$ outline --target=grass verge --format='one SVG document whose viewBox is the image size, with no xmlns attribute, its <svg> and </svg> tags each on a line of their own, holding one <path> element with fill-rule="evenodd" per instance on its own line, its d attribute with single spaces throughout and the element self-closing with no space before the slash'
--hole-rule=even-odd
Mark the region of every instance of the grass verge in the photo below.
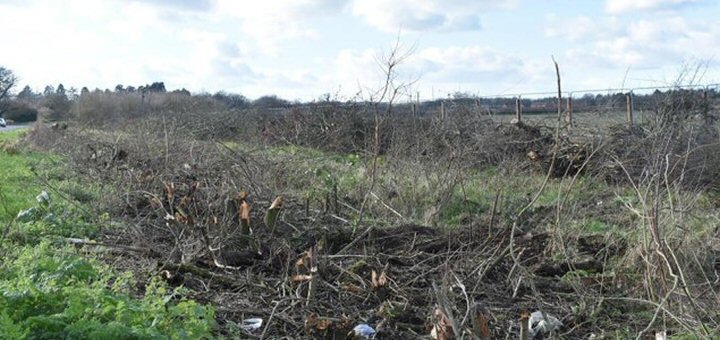
<svg viewBox="0 0 720 340">
<path fill-rule="evenodd" d="M 0 266 L 0 339 L 194 339 L 211 338 L 215 323 L 213 309 L 180 297 L 178 289 L 170 289 L 162 280 L 152 279 L 147 284 L 140 282 L 130 273 L 118 273 L 102 262 L 66 244 L 65 237 L 86 238 L 94 236 L 98 230 L 97 219 L 87 214 L 82 202 L 59 199 L 49 188 L 81 187 L 62 175 L 64 164 L 57 156 L 23 150 L 19 141 L 24 132 L 17 130 L 0 134 L 0 143 L 14 147 L 0 149 L 0 207 L 0 223 L 2 230 L 0 241 L 0 256 L 3 260 Z M 37 195 L 44 190 L 50 191 L 49 200 Z M 54 174 L 39 182 L 37 174 Z"/>
</svg>

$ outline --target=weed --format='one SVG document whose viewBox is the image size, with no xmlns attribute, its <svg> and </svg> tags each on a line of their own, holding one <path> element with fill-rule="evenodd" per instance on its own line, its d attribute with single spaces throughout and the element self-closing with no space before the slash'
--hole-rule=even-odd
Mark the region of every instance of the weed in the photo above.
<svg viewBox="0 0 720 340">
<path fill-rule="evenodd" d="M 33 152 L 11 154 L 0 152 L 0 162 L 5 167 L 0 174 L 0 222 L 10 227 L 11 237 L 0 239 L 0 250 L 3 260 L 0 264 L 0 339 L 33 339 L 66 338 L 103 339 L 199 339 L 210 338 L 215 325 L 213 309 L 189 300 L 179 299 L 176 291 L 168 288 L 164 282 L 154 279 L 146 288 L 144 296 L 137 298 L 137 282 L 131 273 L 116 273 L 108 266 L 94 259 L 80 256 L 63 241 L 65 237 L 90 238 L 96 235 L 98 228 L 79 203 L 92 201 L 92 192 L 60 175 L 67 171 L 56 157 Z M 38 181 L 36 176 L 44 176 L 47 184 L 62 188 L 76 202 L 68 202 L 52 195 L 35 198 L 43 184 Z M 0 139 L 18 138 L 19 133 L 0 135 Z"/>
</svg>

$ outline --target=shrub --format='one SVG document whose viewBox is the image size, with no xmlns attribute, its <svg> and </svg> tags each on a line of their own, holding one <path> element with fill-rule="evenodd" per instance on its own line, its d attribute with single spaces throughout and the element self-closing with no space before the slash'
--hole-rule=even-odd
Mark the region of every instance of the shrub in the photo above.
<svg viewBox="0 0 720 340">
<path fill-rule="evenodd" d="M 20 123 L 36 121 L 38 116 L 38 111 L 35 109 L 24 103 L 16 102 L 11 102 L 8 106 L 7 110 L 3 113 L 3 117 L 8 120 L 11 120 L 15 122 Z"/>
</svg>

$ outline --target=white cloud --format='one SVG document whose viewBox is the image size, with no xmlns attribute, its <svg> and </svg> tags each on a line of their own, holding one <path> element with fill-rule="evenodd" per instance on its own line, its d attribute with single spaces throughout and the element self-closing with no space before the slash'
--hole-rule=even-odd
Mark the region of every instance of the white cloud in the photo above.
<svg viewBox="0 0 720 340">
<path fill-rule="evenodd" d="M 606 3 L 605 8 L 608 13 L 617 14 L 639 11 L 656 10 L 669 10 L 676 9 L 690 5 L 697 4 L 699 0 L 607 0 Z"/>
<path fill-rule="evenodd" d="M 614 16 L 595 18 L 581 16 L 561 21 L 550 15 L 546 19 L 545 36 L 562 38 L 571 43 L 565 53 L 569 60 L 578 64 L 584 64 L 588 67 L 602 69 L 614 68 L 624 69 L 631 65 L 633 69 L 659 68 L 664 65 L 678 65 L 689 59 L 710 60 L 720 55 L 720 47 L 717 43 L 720 39 L 720 29 L 717 22 L 698 18 L 694 19 L 678 15 L 663 15 L 632 20 L 621 20 Z"/>
<path fill-rule="evenodd" d="M 545 19 L 545 25 L 544 32 L 546 37 L 555 38 L 561 38 L 574 43 L 590 40 L 594 40 L 615 35 L 619 32 L 621 25 L 617 17 L 594 18 L 587 16 L 580 16 L 568 18 L 561 18 L 554 14 L 548 14 Z"/>
<path fill-rule="evenodd" d="M 511 77 L 516 76 L 523 63 L 521 59 L 486 47 L 476 46 L 457 46 L 446 48 L 427 48 L 418 52 L 417 59 L 422 66 L 419 70 L 429 70 L 427 76 L 437 80 L 456 82 L 476 82 L 481 81 L 483 76 L 490 76 L 496 79 L 500 77 Z M 428 69 L 427 64 L 432 65 Z"/>
<path fill-rule="evenodd" d="M 443 48 L 431 47 L 415 51 L 403 62 L 399 64 L 396 70 L 398 75 L 397 84 L 413 84 L 413 91 L 420 91 L 423 97 L 443 97 L 456 91 L 476 91 L 481 89 L 487 93 L 496 93 L 504 90 L 525 79 L 532 79 L 536 76 L 521 58 L 482 46 L 454 46 Z M 381 88 L 384 78 L 380 53 L 377 49 L 353 50 L 347 49 L 339 52 L 336 57 L 332 76 L 324 78 L 323 82 L 329 84 L 345 84 L 346 93 L 352 93 L 358 88 L 366 98 L 374 90 Z"/>
<path fill-rule="evenodd" d="M 353 50 L 355 49 L 341 49 L 336 55 L 332 64 L 332 71 L 325 74 L 322 78 L 322 83 L 327 84 L 332 87 L 337 86 L 345 86 L 346 92 L 353 93 L 364 92 L 377 88 L 381 85 L 381 68 L 377 62 L 380 52 L 375 49 Z"/>
<path fill-rule="evenodd" d="M 147 4 L 152 5 L 183 10 L 194 11 L 203 11 L 210 10 L 213 6 L 213 0 L 130 0 L 133 2 Z M 123 1 L 125 0 L 118 0 Z"/>
<path fill-rule="evenodd" d="M 237 18 L 239 26 L 245 34 L 251 37 L 264 52 L 270 54 L 276 54 L 280 49 L 282 42 L 299 38 L 317 38 L 318 32 L 312 20 L 323 16 L 340 12 L 345 6 L 346 0 L 269 0 L 246 2 L 231 0 L 219 0 L 214 15 Z"/>
<path fill-rule="evenodd" d="M 507 0 L 448 0 L 444 1 L 436 0 L 354 0 L 352 6 L 353 13 L 362 18 L 371 25 L 386 32 L 396 33 L 401 30 L 420 32 L 425 31 L 460 31 L 477 30 L 481 28 L 480 16 L 488 12 L 499 9 L 512 8 L 517 1 Z"/>
</svg>

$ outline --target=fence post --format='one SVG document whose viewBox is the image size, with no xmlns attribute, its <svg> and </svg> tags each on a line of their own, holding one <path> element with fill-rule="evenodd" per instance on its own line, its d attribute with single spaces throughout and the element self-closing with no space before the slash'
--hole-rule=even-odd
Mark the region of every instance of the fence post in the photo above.
<svg viewBox="0 0 720 340">
<path fill-rule="evenodd" d="M 440 112 L 441 116 L 441 120 L 445 121 L 445 116 L 446 114 L 444 101 L 441 101 Z"/>
<path fill-rule="evenodd" d="M 413 103 L 411 108 L 412 112 L 412 115 L 415 116 L 416 116 L 417 112 L 417 104 L 415 103 Z"/>
<path fill-rule="evenodd" d="M 521 99 L 519 96 L 516 100 L 515 106 L 516 118 L 517 123 L 521 123 L 522 119 L 522 112 Z"/>
<path fill-rule="evenodd" d="M 568 122 L 571 127 L 573 126 L 573 121 L 572 102 L 572 98 L 570 93 L 566 99 L 566 118 Z"/>
<path fill-rule="evenodd" d="M 629 92 L 626 96 L 626 115 L 627 121 L 632 128 L 633 125 L 633 101 L 632 92 Z"/>
</svg>

